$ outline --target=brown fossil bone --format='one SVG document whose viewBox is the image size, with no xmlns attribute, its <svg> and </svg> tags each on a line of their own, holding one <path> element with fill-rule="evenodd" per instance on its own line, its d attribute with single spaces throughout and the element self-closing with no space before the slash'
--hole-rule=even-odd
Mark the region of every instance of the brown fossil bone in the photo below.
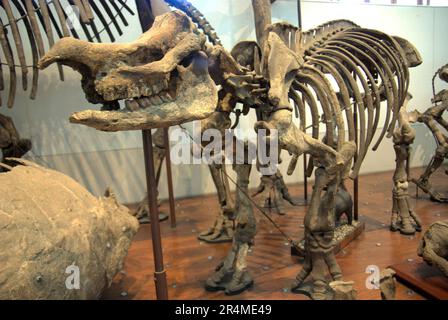
<svg viewBox="0 0 448 320">
<path fill-rule="evenodd" d="M 197 24 L 198 28 L 200 28 L 208 38 L 213 45 L 222 45 L 220 40 L 215 31 L 209 22 L 200 11 L 196 8 L 189 2 L 185 0 L 164 0 L 167 4 L 175 8 L 180 10 L 185 13 L 191 18 L 193 22 Z"/>
<path fill-rule="evenodd" d="M 387 114 L 383 130 L 374 150 L 385 135 L 393 133 L 397 152 L 397 170 L 394 179 L 396 186 L 394 196 L 394 213 L 401 226 L 400 231 L 409 234 L 419 230 L 419 219 L 409 206 L 405 165 L 406 148 L 413 139 L 413 133 L 405 112 L 409 75 L 408 68 L 419 65 L 421 60 L 417 50 L 405 40 L 392 37 L 375 30 L 363 29 L 349 21 L 339 20 L 330 22 L 308 32 L 303 32 L 283 24 L 271 27 L 263 57 L 263 74 L 269 81 L 269 95 L 270 111 L 266 119 L 257 123 L 256 127 L 277 131 L 280 145 L 294 156 L 307 153 L 312 157 L 308 174 L 316 167 L 316 179 L 309 209 L 305 218 L 305 262 L 292 287 L 293 291 L 307 294 L 314 299 L 330 299 L 335 297 L 330 282 L 342 281 L 342 273 L 333 254 L 335 222 L 336 196 L 343 180 L 349 177 L 355 178 L 379 124 L 382 100 L 387 100 Z M 300 117 L 300 126 L 296 127 L 292 121 L 292 109 L 289 102 L 291 97 Z M 356 124 L 360 131 L 359 140 L 355 145 L 356 135 L 352 104 L 358 115 Z M 303 115 L 308 106 L 311 113 L 313 122 L 308 127 Z M 321 121 L 325 127 L 325 136 L 319 140 L 319 125 Z M 308 128 L 313 128 L 312 136 L 305 134 Z M 353 158 L 357 150 L 357 161 L 353 164 Z M 329 82 L 335 79 L 336 86 Z"/>
<path fill-rule="evenodd" d="M 231 250 L 221 264 L 218 265 L 215 272 L 206 282 L 205 288 L 209 291 L 225 290 L 226 295 L 234 295 L 239 294 L 253 285 L 253 279 L 247 268 L 247 257 L 250 247 L 253 245 L 256 232 L 256 222 L 251 204 L 248 198 L 248 187 L 251 168 L 251 164 L 241 164 L 233 166 L 237 174 L 237 186 L 240 191 L 236 196 L 235 219 L 236 226 Z"/>
<path fill-rule="evenodd" d="M 292 205 L 296 205 L 296 204 L 289 193 L 288 189 L 281 173 L 278 170 L 275 175 L 269 176 L 262 176 L 260 183 L 257 189 L 253 194 L 254 197 L 261 194 L 264 200 L 264 208 L 268 208 L 272 211 L 280 215 L 285 215 L 286 211 L 284 205 L 284 200 L 285 200 Z"/>
<path fill-rule="evenodd" d="M 234 234 L 234 224 L 232 220 L 235 213 L 235 204 L 230 192 L 229 180 L 227 176 L 227 170 L 223 161 L 223 164 L 219 164 L 213 163 L 209 165 L 210 172 L 215 186 L 217 190 L 218 198 L 220 209 L 217 217 L 213 223 L 208 229 L 199 234 L 198 239 L 205 242 L 212 243 L 232 242 Z M 213 113 L 209 118 L 207 118 L 201 121 L 201 136 L 207 130 L 212 128 L 217 130 L 221 133 L 221 137 L 225 137 L 225 131 L 231 127 L 230 113 L 221 111 Z M 226 108 L 223 104 L 224 102 L 220 100 L 220 108 Z M 223 154 L 219 155 L 213 155 L 223 157 Z M 203 147 L 207 146 L 204 142 Z"/>
<path fill-rule="evenodd" d="M 252 6 L 254 11 L 255 25 L 256 31 L 257 41 L 261 48 L 263 49 L 267 40 L 268 33 L 264 30 L 271 24 L 272 17 L 271 8 L 271 0 L 252 0 Z"/>
<path fill-rule="evenodd" d="M 434 105 L 426 110 L 423 114 L 415 110 L 409 114 L 410 119 L 414 122 L 424 123 L 426 127 L 430 130 L 436 142 L 437 147 L 434 155 L 425 170 L 418 179 L 411 179 L 411 181 L 417 185 L 417 187 L 430 195 L 430 199 L 439 202 L 448 202 L 448 198 L 434 189 L 429 180 L 432 174 L 441 166 L 448 155 L 448 136 L 446 135 L 446 131 L 448 131 L 448 122 L 443 117 L 444 112 L 448 109 L 448 91 L 445 89 L 436 94 L 432 101 Z M 440 79 L 446 82 L 448 81 L 448 65 L 445 65 L 438 70 L 434 76 L 433 81 L 434 86 L 434 78 L 438 75 Z M 443 128 L 445 132 L 442 131 Z"/>
<path fill-rule="evenodd" d="M 408 95 L 407 99 L 401 108 L 398 117 L 398 125 L 395 130 L 393 136 L 394 148 L 396 155 L 396 167 L 393 178 L 394 183 L 393 194 L 393 203 L 391 223 L 391 231 L 399 231 L 403 234 L 411 235 L 417 231 L 421 231 L 421 222 L 417 214 L 411 209 L 408 192 L 408 185 L 409 185 L 406 167 L 406 164 L 409 160 L 410 146 L 415 138 L 415 132 L 410 125 L 409 116 L 406 111 L 407 104 L 412 97 Z"/>
<path fill-rule="evenodd" d="M 422 257 L 429 265 L 432 265 L 440 269 L 447 278 L 448 276 L 448 221 L 440 221 L 432 224 L 424 234 L 420 242 L 417 254 Z"/>
<path fill-rule="evenodd" d="M 32 148 L 32 144 L 30 140 L 21 138 L 11 118 L 4 115 L 0 113 L 0 149 L 2 152 L 2 157 L 0 160 L 0 162 L 10 166 L 15 165 L 5 159 L 7 158 L 19 158 L 25 155 Z"/>
<path fill-rule="evenodd" d="M 394 276 L 396 274 L 394 270 L 387 268 L 389 269 L 382 270 L 380 276 L 380 284 L 381 296 L 383 300 L 395 300 L 396 298 L 396 281 Z"/>
<path fill-rule="evenodd" d="M 82 85 L 89 103 L 104 104 L 103 111 L 88 110 L 72 114 L 70 122 L 82 124 L 104 131 L 120 131 L 167 127 L 194 120 L 202 119 L 211 115 L 217 104 L 217 89 L 208 72 L 208 62 L 205 53 L 205 37 L 198 33 L 188 17 L 176 11 L 157 17 L 152 28 L 131 44 L 94 44 L 71 38 L 61 39 L 39 63 L 40 68 L 45 68 L 54 63 L 59 62 L 70 66 L 82 74 Z M 125 100 L 126 108 L 122 110 L 104 110 L 108 109 L 119 109 L 119 100 Z"/>
<path fill-rule="evenodd" d="M 344 281 L 334 281 L 329 284 L 331 289 L 333 292 L 333 300 L 356 300 L 357 298 L 357 292 L 353 287 L 355 282 L 351 281 L 346 282 Z"/>
<path fill-rule="evenodd" d="M 74 180 L 58 172 L 41 167 L 33 163 L 17 159 L 9 159 L 20 164 L 9 172 L 0 174 L 0 235 L 4 242 L 0 256 L 2 267 L 0 271 L 0 299 L 97 299 L 105 288 L 110 285 L 115 275 L 121 270 L 132 239 L 138 229 L 138 221 L 130 215 L 127 208 L 119 204 L 113 196 L 109 197 L 96 198 Z M 79 284 L 75 278 L 78 274 Z"/>
</svg>

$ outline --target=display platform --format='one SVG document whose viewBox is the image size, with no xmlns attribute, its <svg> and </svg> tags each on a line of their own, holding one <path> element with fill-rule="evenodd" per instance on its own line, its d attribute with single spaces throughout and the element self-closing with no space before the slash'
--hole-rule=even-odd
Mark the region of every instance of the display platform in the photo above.
<svg viewBox="0 0 448 320">
<path fill-rule="evenodd" d="M 361 235 L 365 229 L 365 222 L 355 221 L 354 220 L 353 225 L 347 225 L 347 224 L 337 227 L 335 231 L 335 241 L 336 243 L 334 249 L 334 253 L 336 254 L 338 253 Z M 291 255 L 294 256 L 304 257 L 305 253 L 304 248 L 304 241 L 302 240 L 295 246 L 291 246 Z"/>
<path fill-rule="evenodd" d="M 421 294 L 430 298 L 441 300 L 448 300 L 448 280 L 440 270 L 434 266 L 430 266 L 419 257 L 416 256 L 415 259 L 410 259 L 402 263 L 401 263 L 390 266 L 396 273 L 397 280 L 403 282 L 412 287 Z"/>
</svg>

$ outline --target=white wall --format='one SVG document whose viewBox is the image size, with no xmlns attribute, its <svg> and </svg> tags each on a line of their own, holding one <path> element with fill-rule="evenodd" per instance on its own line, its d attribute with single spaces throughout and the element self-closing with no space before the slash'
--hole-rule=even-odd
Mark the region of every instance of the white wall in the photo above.
<svg viewBox="0 0 448 320">
<path fill-rule="evenodd" d="M 23 137 L 30 137 L 34 144 L 33 151 L 28 157 L 39 163 L 66 173 L 82 183 L 95 194 L 102 194 L 106 187 L 111 186 L 119 196 L 121 201 L 129 203 L 138 201 L 143 197 L 145 187 L 141 137 L 140 132 L 103 133 L 82 126 L 70 124 L 67 119 L 71 113 L 89 107 L 80 88 L 79 75 L 66 68 L 66 82 L 59 82 L 56 67 L 41 73 L 40 86 L 38 97 L 35 101 L 28 100 L 28 94 L 19 92 L 16 105 L 12 110 L 7 110 L 3 107 L 0 111 L 13 117 Z M 303 28 L 307 29 L 329 20 L 342 18 L 349 19 L 365 27 L 376 28 L 394 35 L 399 35 L 413 42 L 420 51 L 424 60 L 423 65 L 411 71 L 412 76 L 411 91 L 414 96 L 413 107 L 423 110 L 429 106 L 431 95 L 431 77 L 439 67 L 447 62 L 448 46 L 444 32 L 448 29 L 448 8 L 404 7 L 338 4 L 320 3 L 303 1 Z M 192 2 L 204 13 L 214 27 L 228 49 L 241 40 L 255 39 L 251 0 L 229 0 L 223 1 L 193 0 Z M 173 167 L 175 194 L 179 197 L 215 192 L 207 167 L 198 165 L 182 165 Z M 369 153 L 363 167 L 363 172 L 371 172 L 389 170 L 394 167 L 394 154 L 390 141 L 384 141 L 379 151 Z M 428 133 L 423 127 L 416 125 L 418 135 L 412 160 L 413 167 L 428 163 L 434 144 Z M 273 7 L 274 21 L 285 20 L 297 25 L 297 9 L 295 0 L 278 0 Z M 133 27 L 126 29 L 126 35 L 120 38 L 121 43 L 132 40 L 140 34 L 138 18 L 130 18 Z M 254 115 L 242 120 L 242 127 L 250 131 L 253 126 Z M 286 178 L 288 182 L 297 182 L 302 180 L 300 165 L 294 176 Z M 160 191 L 162 198 L 167 197 L 163 171 Z M 252 187 L 259 183 L 255 171 L 252 175 Z M 2 94 L 3 101 L 7 100 L 7 88 Z M 283 167 L 287 167 L 288 161 L 285 155 Z"/>
</svg>

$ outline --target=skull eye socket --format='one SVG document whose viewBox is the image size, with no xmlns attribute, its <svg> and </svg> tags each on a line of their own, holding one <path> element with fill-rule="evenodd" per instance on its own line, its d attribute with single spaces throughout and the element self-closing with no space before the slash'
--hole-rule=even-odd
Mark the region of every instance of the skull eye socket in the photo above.
<svg viewBox="0 0 448 320">
<path fill-rule="evenodd" d="M 180 63 L 183 67 L 187 67 L 191 65 L 197 57 L 197 52 L 191 52 L 188 56 L 183 59 Z"/>
<path fill-rule="evenodd" d="M 155 61 L 159 61 L 163 59 L 165 55 L 165 53 L 159 48 L 152 48 L 150 51 L 148 56 L 151 57 L 151 61 L 153 62 Z"/>
</svg>

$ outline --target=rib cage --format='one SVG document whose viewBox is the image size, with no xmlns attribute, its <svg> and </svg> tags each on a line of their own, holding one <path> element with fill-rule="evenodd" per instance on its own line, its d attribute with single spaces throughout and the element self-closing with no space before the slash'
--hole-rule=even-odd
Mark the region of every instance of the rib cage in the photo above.
<svg viewBox="0 0 448 320">
<path fill-rule="evenodd" d="M 325 142 L 338 151 L 345 141 L 356 141 L 358 150 L 351 177 L 357 177 L 363 161 L 372 142 L 380 121 L 381 102 L 386 101 L 386 117 L 383 129 L 373 148 L 375 151 L 386 134 L 390 137 L 394 130 L 400 108 L 405 100 L 409 84 L 408 62 L 402 48 L 395 39 L 379 31 L 361 28 L 347 20 L 338 20 L 326 24 L 305 33 L 295 31 L 294 27 L 282 24 L 272 29 L 282 30 L 280 35 L 287 45 L 297 53 L 303 56 L 305 61 L 296 76 L 290 91 L 290 96 L 299 115 L 301 130 L 307 130 L 306 115 L 306 106 L 311 112 L 312 137 L 319 140 L 320 122 L 325 124 Z M 311 175 L 313 166 L 311 164 L 307 175 Z M 358 114 L 354 120 L 354 111 Z M 349 135 L 346 139 L 346 129 Z"/>
<path fill-rule="evenodd" d="M 39 73 L 37 66 L 38 61 L 45 53 L 45 39 L 48 47 L 52 47 L 58 38 L 72 36 L 76 38 L 84 37 L 89 41 L 102 42 L 101 33 L 106 32 L 111 41 L 115 41 L 114 32 L 123 35 L 120 25 L 129 26 L 122 11 L 125 10 L 134 16 L 134 12 L 127 6 L 127 0 L 108 1 L 104 0 L 54 0 L 50 1 L 44 0 L 1 0 L 0 5 L 2 9 L 0 19 L 0 45 L 3 54 L 0 71 L 0 92 L 5 89 L 3 66 L 6 65 L 9 71 L 9 89 L 7 105 L 10 109 L 14 105 L 17 88 L 17 77 L 16 68 L 21 69 L 22 86 L 24 91 L 28 90 L 28 77 L 29 69 L 32 68 L 32 84 L 30 98 L 35 99 L 37 93 Z M 75 6 L 79 12 L 79 22 L 83 35 L 78 34 L 77 30 L 68 26 L 67 19 L 73 19 L 71 6 Z M 25 44 L 31 49 L 31 64 L 28 63 L 25 53 Z M 62 67 L 58 66 L 61 80 L 64 79 Z M 26 29 L 26 36 L 19 31 L 22 26 Z M 3 102 L 0 98 L 0 107 Z M 98 19 L 100 24 L 95 24 Z"/>
</svg>

